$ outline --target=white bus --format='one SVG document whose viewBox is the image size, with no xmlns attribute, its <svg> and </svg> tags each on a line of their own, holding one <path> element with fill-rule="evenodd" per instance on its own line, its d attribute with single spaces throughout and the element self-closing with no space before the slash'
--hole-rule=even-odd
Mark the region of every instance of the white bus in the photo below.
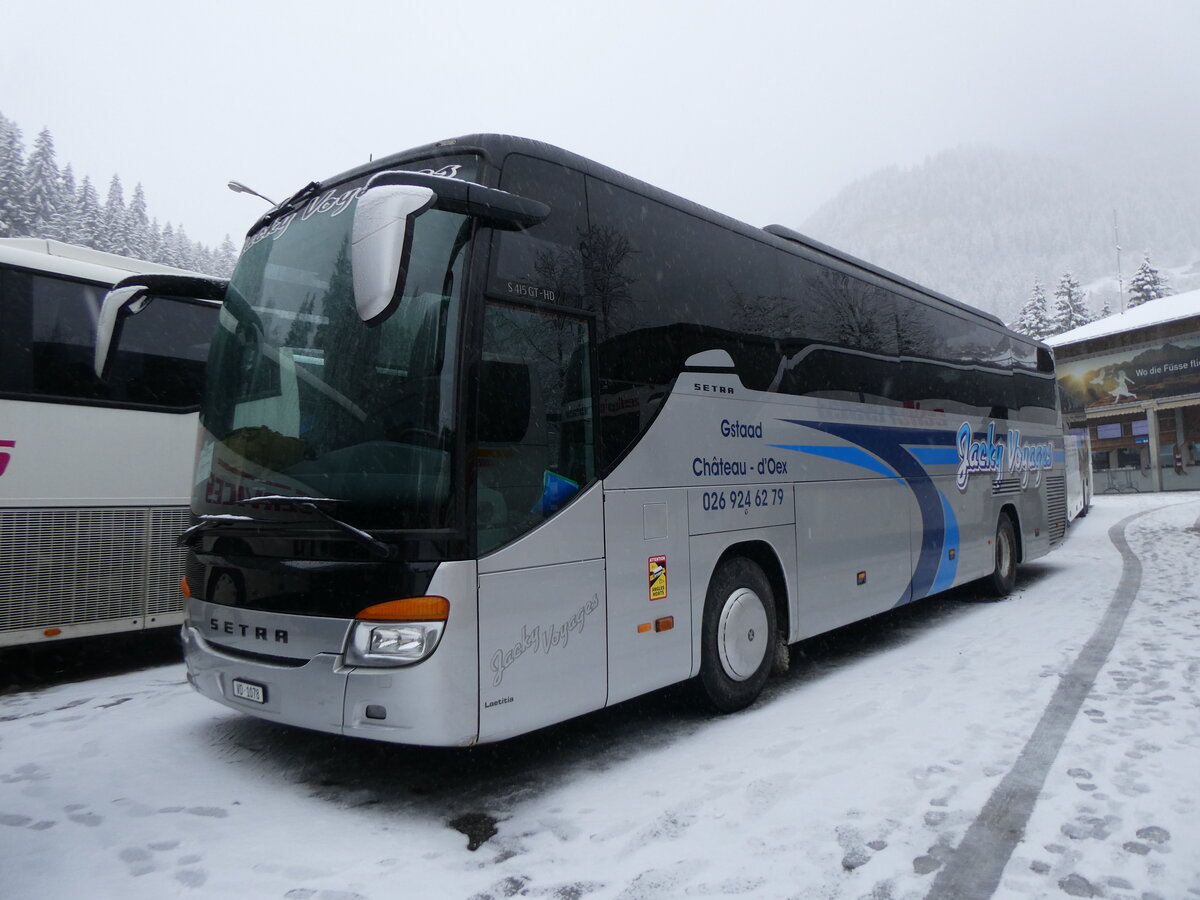
<svg viewBox="0 0 1200 900">
<path fill-rule="evenodd" d="M 113 284 L 132 273 L 182 271 L 50 240 L 0 238 L 0 647 L 180 624 L 184 616 L 177 586 L 183 574 L 184 555 L 174 543 L 187 522 L 187 505 L 195 456 L 196 420 L 208 343 L 215 325 L 215 311 L 187 304 L 162 304 L 131 324 L 104 384 L 93 373 L 94 335 L 101 301 Z"/>
<path fill-rule="evenodd" d="M 255 224 L 228 286 L 209 360 L 192 509 L 185 650 L 190 682 L 205 696 L 258 717 L 323 731 L 410 744 L 459 746 L 508 738 L 688 679 L 721 712 L 751 704 L 792 643 L 979 578 L 999 595 L 1013 590 L 1017 565 L 1047 553 L 1066 532 L 1063 441 L 1051 353 L 989 316 L 780 227 L 752 228 L 558 148 L 516 138 L 481 134 L 411 150 L 310 185 Z M 137 303 L 136 289 L 111 303 Z"/>
<path fill-rule="evenodd" d="M 1084 516 L 1089 512 L 1093 494 L 1093 475 L 1090 433 L 1084 408 L 1074 395 L 1059 388 L 1060 407 L 1064 421 L 1065 467 L 1068 522 Z"/>
</svg>

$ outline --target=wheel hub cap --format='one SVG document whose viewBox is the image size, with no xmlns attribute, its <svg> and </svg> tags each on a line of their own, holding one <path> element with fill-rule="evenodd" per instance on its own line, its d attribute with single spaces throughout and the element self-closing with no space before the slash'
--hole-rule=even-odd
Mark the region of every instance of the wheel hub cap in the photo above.
<svg viewBox="0 0 1200 900">
<path fill-rule="evenodd" d="M 732 593 L 726 601 L 721 613 L 718 635 L 718 648 L 721 665 L 728 676 L 737 681 L 744 681 L 753 675 L 766 655 L 768 648 L 762 636 L 767 633 L 767 617 L 762 601 L 755 592 L 747 588 L 740 588 Z"/>
</svg>

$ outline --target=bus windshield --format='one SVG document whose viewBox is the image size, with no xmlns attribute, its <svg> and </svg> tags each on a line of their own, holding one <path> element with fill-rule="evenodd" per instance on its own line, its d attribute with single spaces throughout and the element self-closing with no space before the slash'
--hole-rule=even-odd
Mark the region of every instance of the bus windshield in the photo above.
<svg viewBox="0 0 1200 900">
<path fill-rule="evenodd" d="M 350 263 L 350 242 L 355 201 L 362 184 L 350 183 L 333 189 L 251 235 L 231 280 L 211 350 L 201 415 L 202 435 L 193 510 L 210 514 L 247 512 L 238 502 L 269 494 L 341 500 L 335 513 L 358 525 L 421 530 L 453 527 L 451 497 L 454 463 L 456 353 L 461 309 L 460 292 L 473 220 L 463 215 L 433 209 L 416 220 L 412 235 L 412 256 L 397 312 L 375 327 L 364 325 L 355 310 Z M 272 516 L 270 503 L 252 511 L 255 518 Z"/>
</svg>

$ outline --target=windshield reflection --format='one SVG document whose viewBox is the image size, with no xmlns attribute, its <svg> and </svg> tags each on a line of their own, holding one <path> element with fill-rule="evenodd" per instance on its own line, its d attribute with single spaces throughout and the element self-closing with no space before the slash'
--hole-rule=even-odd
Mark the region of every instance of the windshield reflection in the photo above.
<svg viewBox="0 0 1200 900">
<path fill-rule="evenodd" d="M 201 419 L 204 431 L 194 507 L 198 513 L 228 513 L 232 504 L 262 495 L 318 496 L 345 501 L 338 509 L 359 524 L 422 529 L 450 527 L 453 437 L 455 432 L 454 377 L 466 244 L 472 232 L 469 218 L 433 209 L 415 221 L 412 257 L 398 310 L 379 326 L 366 327 L 355 312 L 349 246 L 354 203 L 329 203 L 308 217 L 301 215 L 263 238 L 256 234 L 234 273 L 212 347 Z"/>
</svg>

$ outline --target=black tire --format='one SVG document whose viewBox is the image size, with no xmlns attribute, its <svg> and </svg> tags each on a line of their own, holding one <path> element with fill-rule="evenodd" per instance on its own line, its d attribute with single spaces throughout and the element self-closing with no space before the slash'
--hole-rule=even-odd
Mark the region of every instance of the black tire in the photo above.
<svg viewBox="0 0 1200 900">
<path fill-rule="evenodd" d="M 995 567 L 993 573 L 986 579 L 991 592 L 996 598 L 1005 598 L 1015 589 L 1018 553 L 1015 532 L 1011 518 L 1006 514 L 1001 514 L 998 520 L 994 545 Z"/>
<path fill-rule="evenodd" d="M 706 597 L 702 627 L 701 665 L 698 683 L 705 700 L 720 713 L 731 713 L 749 706 L 761 693 L 775 661 L 777 645 L 777 624 L 773 593 L 768 580 L 757 563 L 742 557 L 732 557 L 719 564 L 711 579 Z"/>
</svg>

